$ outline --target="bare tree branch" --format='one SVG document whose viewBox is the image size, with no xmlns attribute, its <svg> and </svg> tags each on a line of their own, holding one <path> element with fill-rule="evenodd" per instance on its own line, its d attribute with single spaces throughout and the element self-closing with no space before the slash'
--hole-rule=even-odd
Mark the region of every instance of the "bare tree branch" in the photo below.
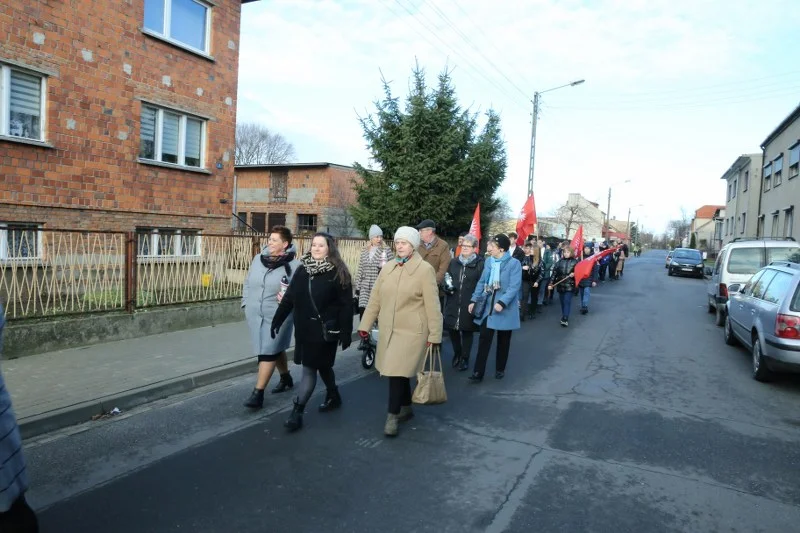
<svg viewBox="0 0 800 533">
<path fill-rule="evenodd" d="M 338 186 L 332 188 L 330 204 L 326 210 L 325 219 L 325 225 L 330 234 L 337 237 L 359 237 L 360 235 L 356 221 L 350 210 L 352 206 L 351 198 L 352 192 L 344 187 Z"/>
<path fill-rule="evenodd" d="M 576 228 L 582 224 L 588 224 L 593 222 L 589 209 L 577 202 L 572 203 L 568 202 L 557 209 L 555 216 L 556 220 L 565 227 L 565 233 L 568 238 L 571 230 L 574 226 Z"/>
<path fill-rule="evenodd" d="M 280 134 L 271 132 L 267 127 L 256 123 L 238 123 L 236 129 L 235 164 L 240 165 L 263 164 L 276 164 L 293 162 L 296 157 L 293 145 L 284 137 Z"/>
</svg>

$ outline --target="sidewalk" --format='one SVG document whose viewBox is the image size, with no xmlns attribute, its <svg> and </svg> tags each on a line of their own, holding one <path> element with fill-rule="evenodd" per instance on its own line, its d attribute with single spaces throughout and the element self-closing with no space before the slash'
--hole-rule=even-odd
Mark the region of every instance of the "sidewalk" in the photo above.
<svg viewBox="0 0 800 533">
<path fill-rule="evenodd" d="M 23 437 L 27 438 L 71 425 L 91 420 L 93 416 L 109 412 L 116 407 L 124 411 L 135 406 L 257 370 L 256 358 L 252 356 L 247 324 L 243 321 L 229 324 L 169 333 L 29 356 L 2 362 L 3 372 L 11 394 Z"/>
</svg>

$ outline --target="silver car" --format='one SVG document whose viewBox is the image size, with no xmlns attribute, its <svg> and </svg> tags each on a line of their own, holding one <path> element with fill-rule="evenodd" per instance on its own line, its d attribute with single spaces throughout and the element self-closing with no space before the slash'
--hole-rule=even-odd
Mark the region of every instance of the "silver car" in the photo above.
<svg viewBox="0 0 800 533">
<path fill-rule="evenodd" d="M 730 284 L 724 327 L 724 339 L 727 344 L 734 345 L 738 342 L 752 350 L 752 376 L 759 381 L 768 381 L 776 371 L 800 372 L 800 294 L 797 287 L 800 282 L 800 264 L 789 262 L 774 262 L 756 272 L 745 284 L 736 283 Z"/>
</svg>

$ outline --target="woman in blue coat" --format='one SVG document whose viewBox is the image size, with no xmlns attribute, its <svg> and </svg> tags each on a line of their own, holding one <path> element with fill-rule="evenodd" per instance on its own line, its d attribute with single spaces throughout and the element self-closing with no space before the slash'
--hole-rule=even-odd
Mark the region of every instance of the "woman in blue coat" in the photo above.
<svg viewBox="0 0 800 533">
<path fill-rule="evenodd" d="M 475 317 L 475 323 L 480 326 L 479 346 L 473 374 L 469 378 L 472 383 L 482 382 L 489 353 L 495 332 L 498 338 L 496 356 L 496 379 L 503 379 L 508 358 L 512 331 L 520 328 L 519 305 L 519 296 L 522 278 L 522 267 L 519 261 L 513 260 L 508 252 L 511 243 L 509 237 L 503 234 L 498 234 L 486 245 L 490 256 L 486 261 L 482 275 L 472 296 L 469 310 Z"/>
</svg>

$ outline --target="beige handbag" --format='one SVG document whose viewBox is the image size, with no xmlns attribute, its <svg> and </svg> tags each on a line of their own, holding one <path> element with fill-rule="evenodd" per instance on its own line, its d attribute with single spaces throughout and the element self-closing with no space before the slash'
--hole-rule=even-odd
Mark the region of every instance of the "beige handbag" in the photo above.
<svg viewBox="0 0 800 533">
<path fill-rule="evenodd" d="M 425 360 L 422 369 L 417 375 L 417 384 L 412 397 L 413 402 L 419 404 L 439 404 L 447 401 L 447 396 L 445 386 L 441 356 L 441 351 L 440 346 L 430 345 L 427 349 Z"/>
</svg>

